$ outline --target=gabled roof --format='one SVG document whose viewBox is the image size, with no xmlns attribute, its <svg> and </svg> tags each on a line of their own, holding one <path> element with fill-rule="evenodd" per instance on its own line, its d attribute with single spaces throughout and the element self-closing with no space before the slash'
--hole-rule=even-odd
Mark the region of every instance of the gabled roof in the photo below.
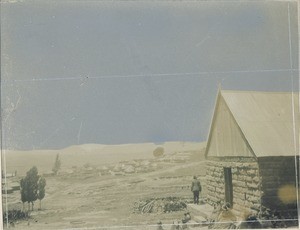
<svg viewBox="0 0 300 230">
<path fill-rule="evenodd" d="M 219 92 L 219 96 L 223 98 L 239 128 L 243 135 L 245 140 L 250 147 L 256 157 L 277 156 L 295 156 L 295 154 L 299 155 L 299 93 L 283 92 L 269 92 L 247 91 L 222 91 Z M 207 150 L 209 149 L 212 127 L 214 127 L 214 121 L 213 119 L 207 146 Z M 216 107 L 219 105 L 216 102 Z M 217 110 L 215 107 L 215 114 Z"/>
</svg>

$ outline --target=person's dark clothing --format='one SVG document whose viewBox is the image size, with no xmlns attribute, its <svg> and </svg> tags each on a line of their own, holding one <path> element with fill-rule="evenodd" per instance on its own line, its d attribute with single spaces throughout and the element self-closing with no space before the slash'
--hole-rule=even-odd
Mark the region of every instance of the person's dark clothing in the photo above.
<svg viewBox="0 0 300 230">
<path fill-rule="evenodd" d="M 201 191 L 202 190 L 200 182 L 198 179 L 194 179 L 192 183 L 191 190 L 193 192 L 194 198 L 194 204 L 199 204 L 199 194 Z"/>
<path fill-rule="evenodd" d="M 199 204 L 199 191 L 193 191 L 194 199 L 194 204 Z"/>
</svg>

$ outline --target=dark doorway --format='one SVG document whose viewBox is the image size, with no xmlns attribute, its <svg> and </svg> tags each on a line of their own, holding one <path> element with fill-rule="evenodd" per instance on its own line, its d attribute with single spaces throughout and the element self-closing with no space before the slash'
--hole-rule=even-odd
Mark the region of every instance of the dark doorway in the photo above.
<svg viewBox="0 0 300 230">
<path fill-rule="evenodd" d="M 224 168 L 224 172 L 225 186 L 225 202 L 228 202 L 231 206 L 232 208 L 233 202 L 233 194 L 232 179 L 232 175 L 231 168 Z"/>
</svg>

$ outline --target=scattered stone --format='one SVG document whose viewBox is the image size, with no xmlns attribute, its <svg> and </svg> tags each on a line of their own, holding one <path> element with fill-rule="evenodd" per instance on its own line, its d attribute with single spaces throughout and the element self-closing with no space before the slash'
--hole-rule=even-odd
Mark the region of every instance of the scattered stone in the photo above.
<svg viewBox="0 0 300 230">
<path fill-rule="evenodd" d="M 149 199 L 145 201 L 144 200 L 136 202 L 134 205 L 134 213 L 168 213 L 185 210 L 187 206 L 186 204 L 188 201 L 181 198 L 175 197 L 167 197 L 165 198 L 155 198 Z"/>
</svg>

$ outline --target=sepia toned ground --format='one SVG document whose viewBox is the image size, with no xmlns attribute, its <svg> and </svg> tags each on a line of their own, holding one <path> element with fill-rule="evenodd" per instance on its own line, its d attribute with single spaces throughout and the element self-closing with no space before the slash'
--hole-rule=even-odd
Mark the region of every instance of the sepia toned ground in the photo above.
<svg viewBox="0 0 300 230">
<path fill-rule="evenodd" d="M 47 181 L 46 195 L 42 203 L 42 210 L 37 210 L 39 202 L 35 202 L 35 210 L 31 214 L 29 221 L 20 221 L 15 224 L 15 229 L 63 229 L 80 228 L 109 229 L 113 228 L 118 229 L 125 225 L 127 229 L 156 229 L 155 225 L 159 220 L 165 225 L 165 229 L 169 229 L 169 225 L 175 220 L 181 220 L 186 210 L 175 211 L 163 210 L 165 200 L 174 199 L 168 202 L 174 205 L 174 201 L 191 202 L 192 194 L 189 188 L 193 175 L 199 175 L 202 182 L 205 172 L 204 153 L 205 143 L 168 143 L 163 146 L 165 150 L 165 155 L 156 159 L 153 155 L 153 150 L 157 147 L 153 144 L 145 144 L 107 147 L 103 146 L 97 150 L 97 146 L 71 147 L 60 152 L 62 165 L 60 174 L 56 176 L 48 174 L 54 162 L 57 151 L 49 152 L 37 161 L 36 153 L 33 153 L 22 162 L 19 157 L 13 156 L 21 153 L 7 154 L 7 172 L 19 171 L 17 176 L 6 180 L 9 187 L 10 181 L 18 181 L 32 165 L 37 165 L 40 174 L 44 174 Z M 7 199 L 2 200 L 8 209 L 21 209 L 20 192 L 16 191 L 7 195 Z M 138 209 L 144 204 L 152 200 L 150 209 Z M 12 167 L 18 164 L 22 167 Z"/>
</svg>

